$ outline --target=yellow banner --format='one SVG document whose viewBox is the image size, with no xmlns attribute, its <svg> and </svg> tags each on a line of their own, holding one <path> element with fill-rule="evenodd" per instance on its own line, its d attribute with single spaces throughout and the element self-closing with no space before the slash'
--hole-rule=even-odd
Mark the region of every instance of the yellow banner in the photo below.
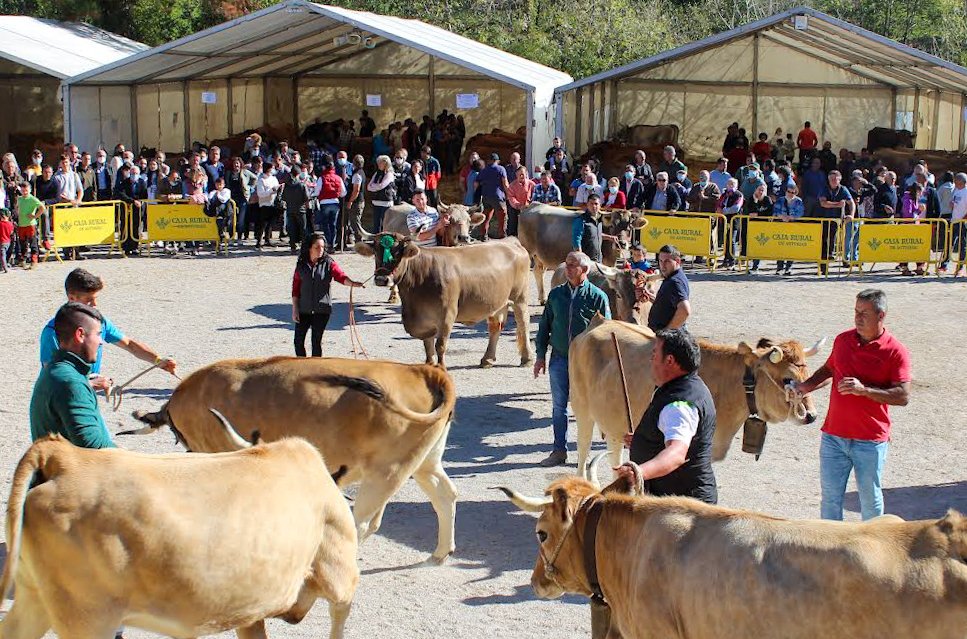
<svg viewBox="0 0 967 639">
<path fill-rule="evenodd" d="M 711 247 L 711 225 L 710 218 L 704 217 L 680 216 L 654 216 L 644 215 L 649 224 L 641 231 L 641 242 L 647 251 L 656 252 L 664 245 L 669 244 L 673 245 L 684 255 L 704 256 L 710 255 Z"/>
<path fill-rule="evenodd" d="M 109 245 L 115 243 L 115 208 L 114 204 L 80 207 L 54 207 L 53 212 L 53 224 L 54 244 L 58 247 L 62 248 L 99 245 Z"/>
<path fill-rule="evenodd" d="M 779 222 L 750 219 L 748 225 L 748 238 L 746 243 L 747 257 L 755 259 L 766 259 L 812 261 L 821 261 L 822 237 L 822 223 L 791 222 Z M 737 219 L 734 224 L 740 224 Z"/>
<path fill-rule="evenodd" d="M 205 215 L 203 204 L 148 204 L 147 209 L 147 236 L 152 241 L 217 241 L 219 237 L 215 218 Z"/>
<path fill-rule="evenodd" d="M 864 262 L 878 262 L 882 263 L 901 262 L 925 262 L 931 260 L 931 224 L 861 224 L 859 232 L 859 261 Z"/>
</svg>

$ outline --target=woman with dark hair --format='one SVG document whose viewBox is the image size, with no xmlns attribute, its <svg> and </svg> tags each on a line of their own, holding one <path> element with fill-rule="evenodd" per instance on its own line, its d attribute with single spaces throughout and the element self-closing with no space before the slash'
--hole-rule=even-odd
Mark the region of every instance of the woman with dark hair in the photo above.
<svg viewBox="0 0 967 639">
<path fill-rule="evenodd" d="M 322 357 L 321 346 L 322 337 L 331 315 L 330 287 L 333 279 L 347 286 L 354 287 L 363 287 L 364 285 L 348 277 L 326 251 L 326 240 L 323 232 L 315 232 L 308 235 L 302 245 L 293 276 L 292 287 L 292 318 L 296 325 L 294 343 L 296 355 L 300 357 L 306 357 L 305 338 L 311 327 L 311 353 L 313 357 Z"/>
</svg>

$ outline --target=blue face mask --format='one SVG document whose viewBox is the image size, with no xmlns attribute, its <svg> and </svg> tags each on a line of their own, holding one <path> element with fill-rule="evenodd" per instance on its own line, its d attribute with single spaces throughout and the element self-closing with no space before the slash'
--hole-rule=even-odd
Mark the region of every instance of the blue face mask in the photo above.
<svg viewBox="0 0 967 639">
<path fill-rule="evenodd" d="M 347 165 L 348 161 L 349 160 L 341 158 L 337 159 L 337 165 L 343 166 Z"/>
<path fill-rule="evenodd" d="M 624 173 L 624 175 L 627 180 L 630 180 L 634 178 L 634 173 L 629 171 Z"/>
<path fill-rule="evenodd" d="M 618 191 L 618 187 L 614 186 L 610 186 L 609 188 L 609 192 L 613 194 L 617 193 Z"/>
</svg>

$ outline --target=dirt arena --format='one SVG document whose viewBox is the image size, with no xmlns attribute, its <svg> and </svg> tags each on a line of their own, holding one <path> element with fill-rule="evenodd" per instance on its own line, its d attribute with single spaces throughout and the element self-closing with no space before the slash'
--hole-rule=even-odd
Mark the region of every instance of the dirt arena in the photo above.
<svg viewBox="0 0 967 639">
<path fill-rule="evenodd" d="M 444 462 L 459 491 L 456 555 L 443 567 L 421 566 L 435 545 L 437 518 L 412 480 L 388 506 L 381 530 L 360 549 L 362 578 L 347 628 L 348 637 L 490 639 L 546 636 L 560 638 L 588 636 L 589 614 L 585 600 L 537 601 L 528 583 L 536 554 L 532 516 L 518 512 L 490 487 L 501 483 L 536 494 L 566 469 L 541 469 L 536 463 L 550 451 L 550 397 L 546 377 L 535 381 L 529 368 L 520 368 L 510 327 L 500 341 L 497 367 L 483 371 L 476 367 L 486 344 L 485 326 L 456 328 L 448 356 L 460 398 Z M 967 511 L 967 427 L 958 396 L 963 363 L 967 294 L 963 278 L 904 280 L 891 274 L 821 280 L 804 275 L 780 281 L 770 275 L 692 274 L 693 332 L 721 342 L 755 341 L 762 336 L 797 338 L 807 344 L 851 327 L 854 294 L 867 285 L 882 286 L 890 298 L 889 327 L 912 351 L 914 381 L 910 406 L 894 410 L 895 430 L 884 478 L 886 509 L 907 518 L 935 517 L 951 506 Z M 182 375 L 221 358 L 291 354 L 290 286 L 294 257 L 278 249 L 258 256 L 246 250 L 231 258 L 96 259 L 82 264 L 108 282 L 99 300 L 100 309 L 128 334 L 177 359 Z M 0 276 L 0 293 L 8 309 L 0 371 L 5 386 L 0 411 L 5 436 L 0 446 L 0 472 L 4 507 L 15 464 L 29 444 L 28 403 L 38 368 L 38 333 L 63 300 L 63 276 L 76 265 L 68 262 Z M 722 504 L 796 518 L 817 517 L 819 509 L 818 450 L 820 424 L 804 427 L 785 424 L 772 426 L 763 457 L 757 462 L 735 443 L 729 457 L 715 467 Z M 372 356 L 415 363 L 423 360 L 422 344 L 403 333 L 398 307 L 385 305 L 387 290 L 370 287 L 357 293 L 356 320 Z M 157 370 L 137 381 L 117 414 L 102 404 L 111 432 L 132 426 L 131 409 L 155 409 L 172 391 L 176 380 Z M 351 357 L 347 320 L 348 290 L 334 283 L 335 312 L 323 345 L 326 356 Z M 319 638 L 329 632 L 327 607 L 320 603 L 300 626 L 271 621 L 268 632 L 275 636 Z M 117 348 L 107 346 L 104 371 L 121 382 L 146 366 Z M 148 452 L 177 451 L 171 433 L 117 440 L 121 446 Z M 372 261 L 353 255 L 337 255 L 338 262 L 357 280 L 372 275 Z M 852 481 L 846 501 L 851 519 L 858 519 L 858 503 Z M 821 418 L 825 415 L 828 390 L 816 395 Z M 809 366 L 817 367 L 829 353 L 829 342 Z M 532 334 L 541 309 L 533 308 Z M 147 636 L 139 630 L 128 630 L 128 637 Z M 626 367 L 648 364 L 627 360 Z"/>
</svg>

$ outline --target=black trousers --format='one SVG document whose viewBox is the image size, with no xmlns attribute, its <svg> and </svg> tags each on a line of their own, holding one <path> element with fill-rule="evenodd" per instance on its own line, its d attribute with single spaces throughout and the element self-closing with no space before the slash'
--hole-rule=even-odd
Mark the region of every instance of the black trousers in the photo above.
<svg viewBox="0 0 967 639">
<path fill-rule="evenodd" d="M 311 330 L 311 356 L 320 358 L 322 354 L 321 343 L 324 332 L 331 315 L 330 311 L 323 313 L 300 313 L 300 319 L 296 326 L 294 340 L 295 352 L 298 357 L 306 357 L 305 341 L 307 333 Z"/>
<path fill-rule="evenodd" d="M 255 238 L 257 243 L 261 243 L 264 235 L 264 241 L 270 240 L 272 227 L 279 216 L 280 211 L 276 206 L 259 206 L 255 226 Z"/>
</svg>

